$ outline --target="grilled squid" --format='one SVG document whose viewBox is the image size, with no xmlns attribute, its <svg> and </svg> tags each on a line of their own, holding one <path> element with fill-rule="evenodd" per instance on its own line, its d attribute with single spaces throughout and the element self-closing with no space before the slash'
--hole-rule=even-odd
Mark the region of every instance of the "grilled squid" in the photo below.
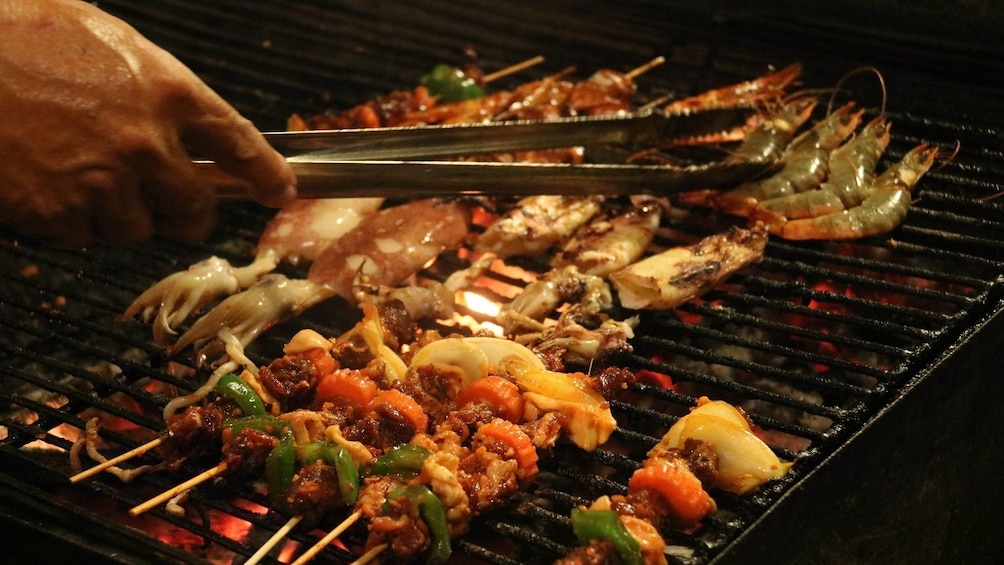
<svg viewBox="0 0 1004 565">
<path fill-rule="evenodd" d="M 125 319 L 139 315 L 144 321 L 151 322 L 155 340 L 158 344 L 167 345 L 179 326 L 190 316 L 212 302 L 251 286 L 275 269 L 282 260 L 294 264 L 303 261 L 312 261 L 323 250 L 360 224 L 364 218 L 375 212 L 383 202 L 383 198 L 350 198 L 346 199 L 317 199 L 297 201 L 280 210 L 266 228 L 259 240 L 254 261 L 242 267 L 236 267 L 223 258 L 213 256 L 190 266 L 187 270 L 174 273 L 155 283 L 134 300 L 124 313 Z"/>
<path fill-rule="evenodd" d="M 305 279 L 290 279 L 277 273 L 265 277 L 246 291 L 229 297 L 199 319 L 171 347 L 175 353 L 193 345 L 198 349 L 213 342 L 220 329 L 228 328 L 244 347 L 266 329 L 299 314 L 320 302 L 339 296 L 351 302 L 364 302 L 368 290 L 385 286 L 396 286 L 434 260 L 444 249 L 458 247 L 468 234 L 469 213 L 466 206 L 456 202 L 442 202 L 430 199 L 410 202 L 381 210 L 340 238 L 316 257 Z"/>
</svg>

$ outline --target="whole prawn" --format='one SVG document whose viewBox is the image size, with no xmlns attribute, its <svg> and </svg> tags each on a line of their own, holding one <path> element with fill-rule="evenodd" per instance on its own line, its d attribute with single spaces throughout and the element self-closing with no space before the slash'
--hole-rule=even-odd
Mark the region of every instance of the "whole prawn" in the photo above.
<svg viewBox="0 0 1004 565">
<path fill-rule="evenodd" d="M 871 121 L 852 139 L 832 152 L 829 158 L 829 173 L 827 179 L 817 189 L 767 200 L 758 204 L 758 217 L 770 225 L 788 220 L 821 216 L 860 205 L 868 195 L 876 167 L 890 140 L 890 124 L 881 116 Z"/>
<path fill-rule="evenodd" d="M 758 203 L 771 199 L 799 193 L 818 187 L 826 178 L 829 172 L 829 155 L 858 127 L 863 111 L 853 111 L 853 102 L 838 109 L 793 140 L 781 157 L 782 167 L 780 171 L 763 179 L 752 181 L 720 195 L 713 200 L 713 206 L 729 213 L 747 217 Z"/>
<path fill-rule="evenodd" d="M 921 177 L 929 171 L 939 151 L 925 143 L 916 147 L 875 179 L 861 205 L 853 208 L 817 217 L 790 221 L 775 229 L 779 236 L 794 240 L 823 239 L 851 239 L 875 236 L 890 231 L 902 222 L 911 204 L 912 192 Z"/>
</svg>

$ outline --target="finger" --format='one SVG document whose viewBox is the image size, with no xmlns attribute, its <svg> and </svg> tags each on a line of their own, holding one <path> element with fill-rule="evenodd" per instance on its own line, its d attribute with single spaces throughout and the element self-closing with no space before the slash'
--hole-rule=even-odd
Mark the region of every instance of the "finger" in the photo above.
<svg viewBox="0 0 1004 565">
<path fill-rule="evenodd" d="M 133 244 L 148 240 L 152 235 L 152 220 L 138 193 L 138 175 L 101 168 L 93 168 L 72 175 L 71 180 L 61 189 L 61 198 L 51 198 L 43 205 L 35 207 L 32 213 L 35 217 L 27 232 L 39 235 L 51 244 L 60 247 L 80 247 L 99 240 L 115 244 Z"/>
<path fill-rule="evenodd" d="M 130 174 L 128 179 L 124 175 L 116 179 L 114 186 L 89 187 L 97 197 L 92 199 L 91 230 L 100 241 L 117 245 L 132 245 L 144 242 L 152 238 L 154 231 L 154 223 L 152 215 L 140 191 L 140 177 Z"/>
<path fill-rule="evenodd" d="M 169 237 L 186 241 L 195 241 L 203 239 L 209 235 L 216 223 L 217 198 L 211 183 L 201 176 L 192 162 L 185 156 L 179 156 L 173 160 L 165 163 L 151 172 L 144 181 L 142 189 L 145 203 L 151 213 L 156 230 Z"/>
<path fill-rule="evenodd" d="M 252 190 L 251 196 L 262 204 L 279 207 L 292 201 L 296 193 L 296 179 L 291 167 L 280 154 L 273 149 L 253 124 L 206 87 L 192 101 L 195 105 L 194 111 L 188 113 L 190 117 L 180 131 L 182 142 L 192 150 L 216 162 L 221 169 L 249 183 Z"/>
</svg>

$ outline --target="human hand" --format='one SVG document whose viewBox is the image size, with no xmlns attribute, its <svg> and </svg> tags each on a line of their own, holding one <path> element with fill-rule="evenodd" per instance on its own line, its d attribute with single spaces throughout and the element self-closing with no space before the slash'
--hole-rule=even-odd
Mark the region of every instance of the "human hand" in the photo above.
<svg viewBox="0 0 1004 565">
<path fill-rule="evenodd" d="M 78 246 L 97 240 L 124 245 L 144 241 L 156 232 L 188 241 L 206 236 L 215 224 L 216 199 L 211 182 L 197 171 L 190 152 L 215 161 L 221 169 L 248 185 L 252 197 L 268 206 L 281 206 L 295 197 L 295 176 L 288 164 L 267 143 L 255 127 L 170 54 L 151 43 L 125 23 L 81 0 L 3 0 L 0 4 L 0 223 L 61 246 Z"/>
</svg>

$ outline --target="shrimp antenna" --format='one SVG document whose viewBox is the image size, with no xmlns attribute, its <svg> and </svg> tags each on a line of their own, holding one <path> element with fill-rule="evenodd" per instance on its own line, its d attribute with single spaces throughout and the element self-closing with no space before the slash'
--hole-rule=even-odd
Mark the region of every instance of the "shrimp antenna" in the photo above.
<svg viewBox="0 0 1004 565">
<path fill-rule="evenodd" d="M 811 89 L 804 89 L 790 93 L 780 100 L 782 104 L 789 104 L 804 98 L 817 98 L 825 94 L 832 94 L 834 90 L 833 88 L 815 88 Z M 827 114 L 829 113 L 830 109 L 828 109 Z"/>
<path fill-rule="evenodd" d="M 847 80 L 856 75 L 864 73 L 871 73 L 875 75 L 879 82 L 882 94 L 882 98 L 880 115 L 884 115 L 887 103 L 888 93 L 884 77 L 879 69 L 873 66 L 863 66 L 854 69 L 847 73 L 840 79 L 832 90 L 833 95 L 831 98 L 827 107 L 827 115 L 831 111 L 835 102 L 836 94 L 842 90 L 842 86 Z"/>
<path fill-rule="evenodd" d="M 955 147 L 951 154 L 945 157 L 938 166 L 933 169 L 931 169 L 936 171 L 941 169 L 951 163 L 959 153 L 961 149 L 961 143 L 957 138 L 955 141 Z M 1000 194 L 994 195 L 985 199 L 995 198 Z"/>
</svg>

